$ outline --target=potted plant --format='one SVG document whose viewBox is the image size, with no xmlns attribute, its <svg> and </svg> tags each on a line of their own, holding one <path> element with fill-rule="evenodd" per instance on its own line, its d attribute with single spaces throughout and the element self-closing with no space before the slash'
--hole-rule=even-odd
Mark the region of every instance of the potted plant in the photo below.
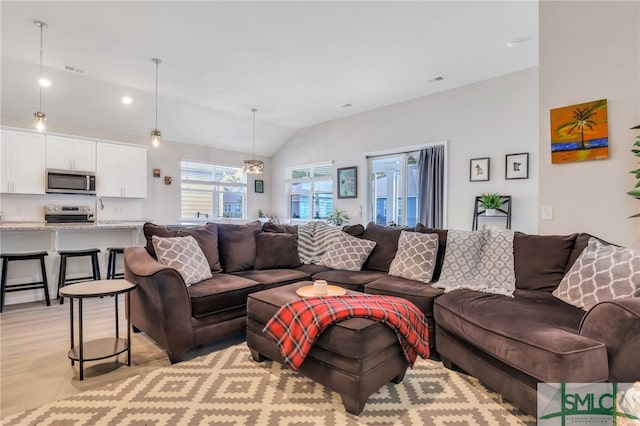
<svg viewBox="0 0 640 426">
<path fill-rule="evenodd" d="M 336 209 L 325 218 L 327 222 L 336 226 L 341 226 L 349 224 L 350 217 L 345 211 L 341 211 Z"/>
<path fill-rule="evenodd" d="M 629 172 L 634 174 L 637 180 L 635 187 L 633 190 L 627 192 L 627 194 L 637 199 L 640 199 L 640 168 Z M 631 151 L 636 157 L 640 157 L 640 134 L 636 138 L 636 142 L 634 143 L 634 147 Z M 630 218 L 636 217 L 640 217 L 640 213 L 630 216 Z M 640 125 L 635 126 L 630 129 L 640 129 Z"/>
<path fill-rule="evenodd" d="M 485 216 L 496 216 L 497 210 L 502 206 L 503 202 L 502 198 L 499 194 L 495 193 L 485 193 L 480 195 L 480 205 L 485 208 Z"/>
</svg>

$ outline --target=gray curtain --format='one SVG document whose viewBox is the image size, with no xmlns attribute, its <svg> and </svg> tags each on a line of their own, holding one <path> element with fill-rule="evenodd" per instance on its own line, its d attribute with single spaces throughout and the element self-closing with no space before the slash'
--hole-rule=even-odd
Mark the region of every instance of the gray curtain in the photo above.
<svg viewBox="0 0 640 426">
<path fill-rule="evenodd" d="M 444 186 L 445 152 L 443 145 L 438 145 L 421 150 L 418 161 L 419 177 L 418 185 L 419 203 L 419 222 L 431 228 L 443 228 Z"/>
</svg>

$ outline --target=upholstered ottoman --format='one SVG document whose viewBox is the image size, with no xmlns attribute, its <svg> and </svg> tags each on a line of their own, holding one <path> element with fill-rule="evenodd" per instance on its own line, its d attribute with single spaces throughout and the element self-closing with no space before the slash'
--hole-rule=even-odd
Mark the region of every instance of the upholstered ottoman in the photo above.
<svg viewBox="0 0 640 426">
<path fill-rule="evenodd" d="M 408 366 L 397 336 L 391 328 L 374 320 L 362 318 L 351 318 L 332 325 L 320 335 L 307 357 L 297 371 L 340 394 L 346 411 L 357 415 L 361 413 L 369 396 L 377 391 L 388 382 L 400 383 Z M 267 323 L 283 305 L 299 298 L 296 294 L 296 289 L 313 283 L 306 281 L 249 294 L 247 304 L 247 344 L 255 361 L 261 362 L 267 358 L 283 364 L 281 352 L 275 341 L 263 334 L 263 329 Z M 360 294 L 349 290 L 347 294 Z"/>
</svg>

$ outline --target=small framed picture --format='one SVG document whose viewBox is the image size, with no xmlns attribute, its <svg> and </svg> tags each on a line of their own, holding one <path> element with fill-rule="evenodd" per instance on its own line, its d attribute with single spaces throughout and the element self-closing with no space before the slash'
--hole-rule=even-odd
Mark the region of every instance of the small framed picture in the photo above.
<svg viewBox="0 0 640 426">
<path fill-rule="evenodd" d="M 490 171 L 490 158 L 486 157 L 487 158 L 476 158 L 470 160 L 470 182 L 481 181 L 489 181 Z"/>
<path fill-rule="evenodd" d="M 264 180 L 255 180 L 254 183 L 254 192 L 257 193 L 264 193 Z"/>
<path fill-rule="evenodd" d="M 164 184 L 167 185 L 171 185 L 172 181 L 172 178 L 169 176 L 165 176 L 164 179 Z"/>
<path fill-rule="evenodd" d="M 159 178 L 161 175 L 161 170 L 158 168 L 154 168 L 153 171 L 153 177 L 155 178 Z"/>
<path fill-rule="evenodd" d="M 528 179 L 528 161 L 529 153 L 519 153 L 517 154 L 512 154 L 506 155 L 505 179 Z"/>
<path fill-rule="evenodd" d="M 338 186 L 338 191 L 337 198 L 357 198 L 357 166 L 352 166 L 354 167 L 338 168 L 337 171 Z"/>
</svg>

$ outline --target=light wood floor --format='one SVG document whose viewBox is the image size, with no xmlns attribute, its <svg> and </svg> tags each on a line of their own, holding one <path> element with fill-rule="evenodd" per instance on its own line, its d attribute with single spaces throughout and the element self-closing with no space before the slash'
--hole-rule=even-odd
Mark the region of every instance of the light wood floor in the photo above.
<svg viewBox="0 0 640 426">
<path fill-rule="evenodd" d="M 5 306 L 4 311 L 0 316 L 0 418 L 58 400 L 126 378 L 171 365 L 165 353 L 143 334 L 132 334 L 132 365 L 127 367 L 125 354 L 103 360 L 85 363 L 84 381 L 79 380 L 78 363 L 72 367 L 67 355 L 70 348 L 69 304 L 59 305 L 54 299 L 48 308 L 43 302 Z M 115 309 L 113 297 L 101 299 L 86 299 L 83 306 L 84 314 L 84 340 L 115 336 Z M 198 356 L 242 341 L 244 337 L 237 337 L 189 351 L 184 359 L 192 359 Z M 124 297 L 119 295 L 121 336 L 126 336 L 126 322 L 124 318 Z M 77 320 L 77 302 L 74 306 Z"/>
</svg>

